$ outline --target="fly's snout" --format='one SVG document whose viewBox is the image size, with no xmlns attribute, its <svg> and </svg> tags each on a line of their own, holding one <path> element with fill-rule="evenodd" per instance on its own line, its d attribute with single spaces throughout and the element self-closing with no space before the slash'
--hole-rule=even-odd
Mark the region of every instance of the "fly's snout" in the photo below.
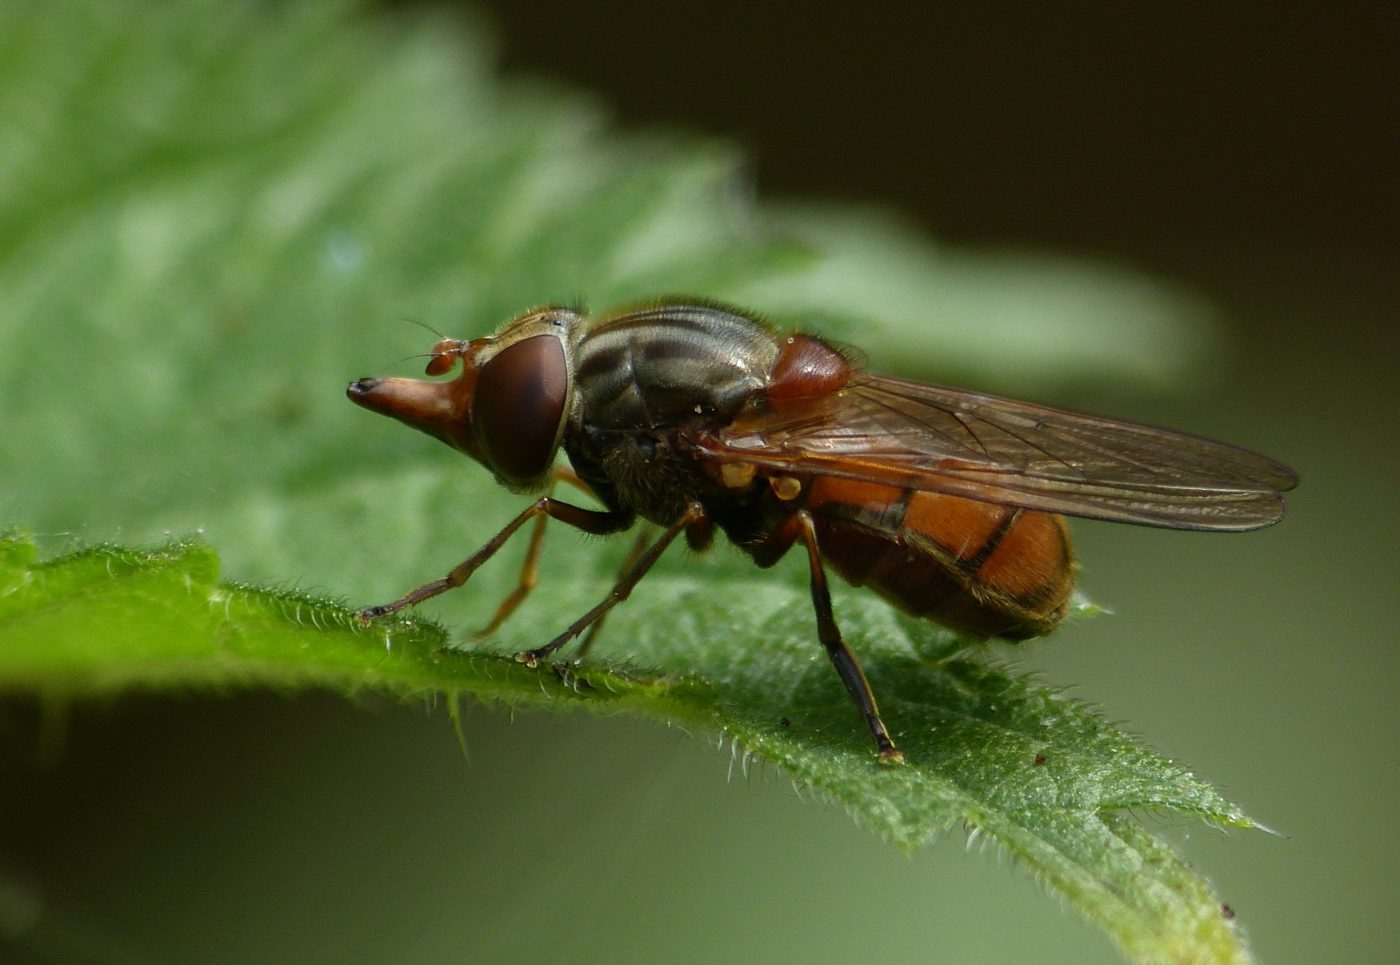
<svg viewBox="0 0 1400 965">
<path fill-rule="evenodd" d="M 365 401 L 373 394 L 381 380 L 376 378 L 361 378 L 349 384 L 346 391 L 347 397 L 358 404 L 367 405 Z"/>
<path fill-rule="evenodd" d="M 381 378 L 365 377 L 350 383 L 346 391 L 347 397 L 361 407 L 392 417 L 418 428 L 438 420 L 447 415 L 452 406 L 452 399 L 444 384 L 404 378 Z"/>
<path fill-rule="evenodd" d="M 471 418 L 471 386 L 459 380 L 443 382 L 394 377 L 384 378 L 362 378 L 350 383 L 346 391 L 347 397 L 359 406 L 389 417 L 435 437 L 476 458 L 478 450 L 472 431 Z"/>
</svg>

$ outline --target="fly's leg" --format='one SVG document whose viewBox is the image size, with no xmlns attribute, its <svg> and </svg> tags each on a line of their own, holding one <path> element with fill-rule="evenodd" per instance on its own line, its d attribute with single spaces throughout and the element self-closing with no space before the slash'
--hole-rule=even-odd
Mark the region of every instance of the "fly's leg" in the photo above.
<svg viewBox="0 0 1400 965">
<path fill-rule="evenodd" d="M 499 606 L 489 622 L 473 634 L 473 638 L 480 639 L 495 633 L 522 603 L 537 584 L 539 557 L 542 549 L 545 530 L 549 517 L 548 513 L 539 513 L 536 519 L 517 585 Z M 560 482 L 567 482 L 585 492 L 592 493 L 587 485 L 572 470 L 556 466 L 546 495 L 552 495 L 555 486 Z"/>
<path fill-rule="evenodd" d="M 537 515 L 517 585 L 498 607 L 490 621 L 472 634 L 472 638 L 479 640 L 494 634 L 515 611 L 537 584 L 538 568 L 538 559 L 542 549 L 544 536 L 549 516 L 545 512 Z"/>
<path fill-rule="evenodd" d="M 596 623 L 615 606 L 627 598 L 632 590 L 680 533 L 704 519 L 704 508 L 697 502 L 690 504 L 680 518 L 669 526 L 632 564 L 622 575 L 607 597 L 577 620 L 567 629 L 544 646 L 515 654 L 515 659 L 532 667 Z"/>
<path fill-rule="evenodd" d="M 811 576 L 811 594 L 816 617 L 818 635 L 848 692 L 857 705 L 877 744 L 880 764 L 903 764 L 904 758 L 893 742 L 880 716 L 873 692 L 855 657 L 843 640 L 834 616 L 812 516 L 803 508 L 795 514 L 801 528 L 801 538 L 807 549 Z"/>
<path fill-rule="evenodd" d="M 619 579 L 623 578 L 639 561 L 653 535 L 653 528 L 645 523 L 639 530 L 638 534 L 621 568 Z M 574 657 L 580 661 L 592 646 L 606 619 L 606 612 L 597 618 L 588 629 Z"/>
<path fill-rule="evenodd" d="M 495 554 L 516 531 L 532 518 L 543 517 L 552 518 L 593 535 L 604 535 L 617 532 L 631 525 L 633 517 L 627 513 L 584 509 L 547 496 L 539 499 L 508 524 L 479 550 L 450 571 L 446 576 L 413 589 L 402 597 L 389 603 L 360 610 L 355 616 L 362 624 L 417 604 L 464 584 L 482 564 Z"/>
</svg>

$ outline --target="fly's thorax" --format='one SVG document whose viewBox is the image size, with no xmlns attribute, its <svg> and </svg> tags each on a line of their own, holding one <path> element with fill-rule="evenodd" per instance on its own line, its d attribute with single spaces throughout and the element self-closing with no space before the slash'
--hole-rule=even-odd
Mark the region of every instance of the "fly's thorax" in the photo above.
<svg viewBox="0 0 1400 965">
<path fill-rule="evenodd" d="M 765 389 L 780 352 L 773 334 L 753 319 L 710 306 L 672 305 L 637 311 L 593 323 L 578 343 L 575 364 L 580 425 L 598 429 L 669 429 L 692 425 L 724 425 L 749 401 Z"/>
<path fill-rule="evenodd" d="M 655 522 L 666 523 L 677 517 L 694 500 L 705 502 L 715 483 L 678 440 L 689 430 L 722 429 L 747 404 L 763 395 L 780 352 L 775 336 L 758 321 L 713 306 L 680 304 L 637 309 L 591 321 L 576 348 L 574 367 L 576 391 L 563 443 L 575 470 L 585 479 L 603 481 L 599 494 L 610 504 L 624 506 Z"/>
</svg>

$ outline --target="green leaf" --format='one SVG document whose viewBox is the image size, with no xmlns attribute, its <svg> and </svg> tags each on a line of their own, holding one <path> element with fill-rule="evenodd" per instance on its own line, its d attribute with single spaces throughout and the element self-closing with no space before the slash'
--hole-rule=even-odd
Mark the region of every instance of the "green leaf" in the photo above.
<svg viewBox="0 0 1400 965">
<path fill-rule="evenodd" d="M 811 615 L 799 579 L 753 582 L 745 568 L 722 564 L 660 573 L 608 626 L 629 655 L 564 673 L 529 670 L 498 649 L 461 646 L 437 625 L 408 619 L 362 630 L 346 607 L 313 597 L 219 582 L 214 552 L 196 542 L 173 543 L 152 552 L 97 546 L 37 565 L 31 541 L 0 541 L 0 690 L 65 700 L 131 689 L 249 686 L 289 689 L 316 686 L 351 694 L 369 688 L 410 697 L 428 693 L 502 700 L 557 709 L 625 710 L 725 734 L 747 769 L 751 754 L 779 764 L 795 779 L 902 847 L 913 848 L 959 825 L 998 843 L 1140 960 L 1242 960 L 1238 933 L 1202 881 L 1170 850 L 1121 812 L 1140 808 L 1192 814 L 1226 825 L 1253 826 L 1241 811 L 1184 769 L 1141 748 L 1077 702 L 987 663 L 963 658 L 950 635 L 847 593 L 841 607 L 848 636 L 859 648 L 908 765 L 881 768 L 845 694 L 811 639 Z M 571 591 L 560 605 L 571 613 L 591 597 Z"/>
<path fill-rule="evenodd" d="M 1024 255 L 947 253 L 886 214 L 757 206 L 739 192 L 741 161 L 729 146 L 692 137 L 613 133 L 595 103 L 554 86 L 497 79 L 482 35 L 469 20 L 366 20 L 343 5 L 93 4 L 0 7 L 0 346 L 6 432 L 0 433 L 0 517 L 39 535 L 0 543 L 0 690 L 66 700 L 131 691 L 252 686 L 447 695 L 640 713 L 725 736 L 742 764 L 758 755 L 906 849 L 957 826 L 997 843 L 1137 960 L 1244 960 L 1243 942 L 1200 877 L 1124 812 L 1147 809 L 1248 828 L 1248 818 L 1184 769 L 1144 749 L 1079 704 L 963 651 L 937 627 L 896 615 L 871 595 L 837 589 L 837 617 L 870 676 L 910 766 L 878 768 L 866 733 L 815 641 L 801 560 L 762 574 L 728 548 L 694 559 L 674 551 L 612 617 L 592 663 L 565 678 L 519 666 L 505 654 L 543 641 L 605 593 L 628 547 L 553 534 L 535 599 L 484 649 L 460 642 L 516 581 L 511 558 L 486 567 L 466 589 L 423 608 L 453 630 L 417 617 L 362 631 L 328 595 L 377 603 L 449 568 L 518 512 L 522 503 L 448 450 L 347 404 L 342 386 L 434 341 L 403 317 L 471 337 L 530 305 L 583 298 L 596 306 L 677 291 L 739 301 L 784 322 L 809 324 L 912 372 L 971 375 L 997 366 L 1045 384 L 1093 373 L 1161 380 L 1197 361 L 1208 319 L 1193 300 L 1121 271 Z"/>
</svg>

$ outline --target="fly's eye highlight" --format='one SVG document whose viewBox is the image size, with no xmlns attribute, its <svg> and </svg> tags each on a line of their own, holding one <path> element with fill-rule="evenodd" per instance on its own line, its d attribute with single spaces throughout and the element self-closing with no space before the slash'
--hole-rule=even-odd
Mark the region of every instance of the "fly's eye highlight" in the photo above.
<svg viewBox="0 0 1400 965">
<path fill-rule="evenodd" d="M 562 343 L 552 335 L 535 335 L 504 348 L 483 365 L 477 380 L 473 406 L 475 434 L 488 464 L 507 484 L 524 485 L 542 476 L 552 465 L 568 390 L 568 368 Z"/>
</svg>

